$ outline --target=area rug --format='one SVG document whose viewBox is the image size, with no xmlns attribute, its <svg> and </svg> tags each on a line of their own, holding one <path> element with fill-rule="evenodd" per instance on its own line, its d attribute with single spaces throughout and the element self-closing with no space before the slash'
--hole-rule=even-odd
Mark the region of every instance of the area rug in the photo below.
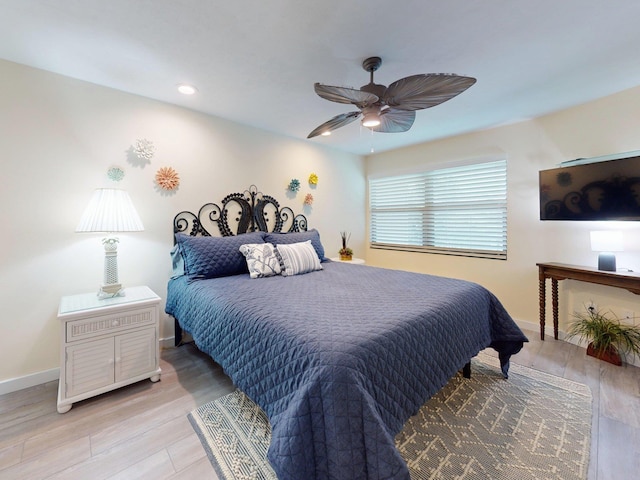
<svg viewBox="0 0 640 480">
<path fill-rule="evenodd" d="M 457 375 L 414 416 L 410 418 L 396 438 L 396 446 L 407 463 L 412 479 L 504 479 L 523 480 L 556 479 L 560 480 L 585 479 L 588 471 L 591 430 L 591 393 L 587 386 L 511 363 L 509 380 L 502 379 L 497 358 L 482 354 L 472 360 L 472 379 Z M 278 479 L 265 457 L 270 441 L 270 425 L 264 412 L 239 390 L 200 407 L 189 414 L 189 419 L 198 434 L 212 464 L 221 480 L 257 480 Z"/>
</svg>

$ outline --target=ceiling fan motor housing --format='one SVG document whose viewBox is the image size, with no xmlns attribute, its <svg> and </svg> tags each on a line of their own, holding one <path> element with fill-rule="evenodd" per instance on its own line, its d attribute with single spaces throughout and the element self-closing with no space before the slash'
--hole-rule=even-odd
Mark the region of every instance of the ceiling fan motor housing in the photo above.
<svg viewBox="0 0 640 480">
<path fill-rule="evenodd" d="M 363 85 L 360 89 L 360 90 L 371 93 L 375 95 L 379 98 L 382 98 L 383 95 L 386 90 L 387 87 L 380 84 L 370 83 L 366 85 Z"/>
</svg>

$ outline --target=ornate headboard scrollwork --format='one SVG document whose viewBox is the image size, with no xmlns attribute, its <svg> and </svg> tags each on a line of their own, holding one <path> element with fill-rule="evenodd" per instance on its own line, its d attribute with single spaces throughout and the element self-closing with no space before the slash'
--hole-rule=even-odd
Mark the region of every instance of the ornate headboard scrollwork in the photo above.
<svg viewBox="0 0 640 480">
<path fill-rule="evenodd" d="M 221 236 L 231 236 L 255 231 L 276 232 L 295 232 L 307 230 L 307 218 L 302 214 L 295 214 L 290 207 L 281 207 L 274 197 L 262 194 L 255 185 L 252 185 L 242 193 L 233 193 L 226 196 L 221 203 L 221 207 L 214 203 L 207 203 L 200 208 L 197 214 L 187 211 L 183 211 L 174 216 L 173 227 L 174 233 L 186 233 L 193 236 L 210 236 L 217 233 Z"/>
</svg>

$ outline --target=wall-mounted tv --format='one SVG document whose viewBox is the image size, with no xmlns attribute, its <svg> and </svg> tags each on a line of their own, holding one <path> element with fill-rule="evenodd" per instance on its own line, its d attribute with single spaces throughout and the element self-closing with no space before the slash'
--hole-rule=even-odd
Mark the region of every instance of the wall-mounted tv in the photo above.
<svg viewBox="0 0 640 480">
<path fill-rule="evenodd" d="M 640 155 L 613 160 L 599 161 L 539 171 L 540 213 L 540 220 L 558 220 L 591 221 L 613 220 L 636 221 L 640 220 Z"/>
</svg>

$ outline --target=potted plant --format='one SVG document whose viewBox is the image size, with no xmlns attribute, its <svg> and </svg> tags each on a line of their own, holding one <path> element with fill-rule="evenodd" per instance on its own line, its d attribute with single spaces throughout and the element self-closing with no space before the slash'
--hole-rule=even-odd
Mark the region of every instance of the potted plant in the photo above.
<svg viewBox="0 0 640 480">
<path fill-rule="evenodd" d="M 588 341 L 587 354 L 616 365 L 622 365 L 622 358 L 630 353 L 633 357 L 640 354 L 640 326 L 624 324 L 614 315 L 614 319 L 609 318 L 604 314 L 592 307 L 588 307 L 585 313 L 574 313 L 575 320 L 570 324 L 567 339 L 577 336 L 582 340 Z"/>
<path fill-rule="evenodd" d="M 340 232 L 342 243 L 342 248 L 339 250 L 340 260 L 347 261 L 352 260 L 353 250 L 347 246 L 348 241 L 350 238 L 350 234 L 347 234 L 347 232 Z"/>
</svg>

